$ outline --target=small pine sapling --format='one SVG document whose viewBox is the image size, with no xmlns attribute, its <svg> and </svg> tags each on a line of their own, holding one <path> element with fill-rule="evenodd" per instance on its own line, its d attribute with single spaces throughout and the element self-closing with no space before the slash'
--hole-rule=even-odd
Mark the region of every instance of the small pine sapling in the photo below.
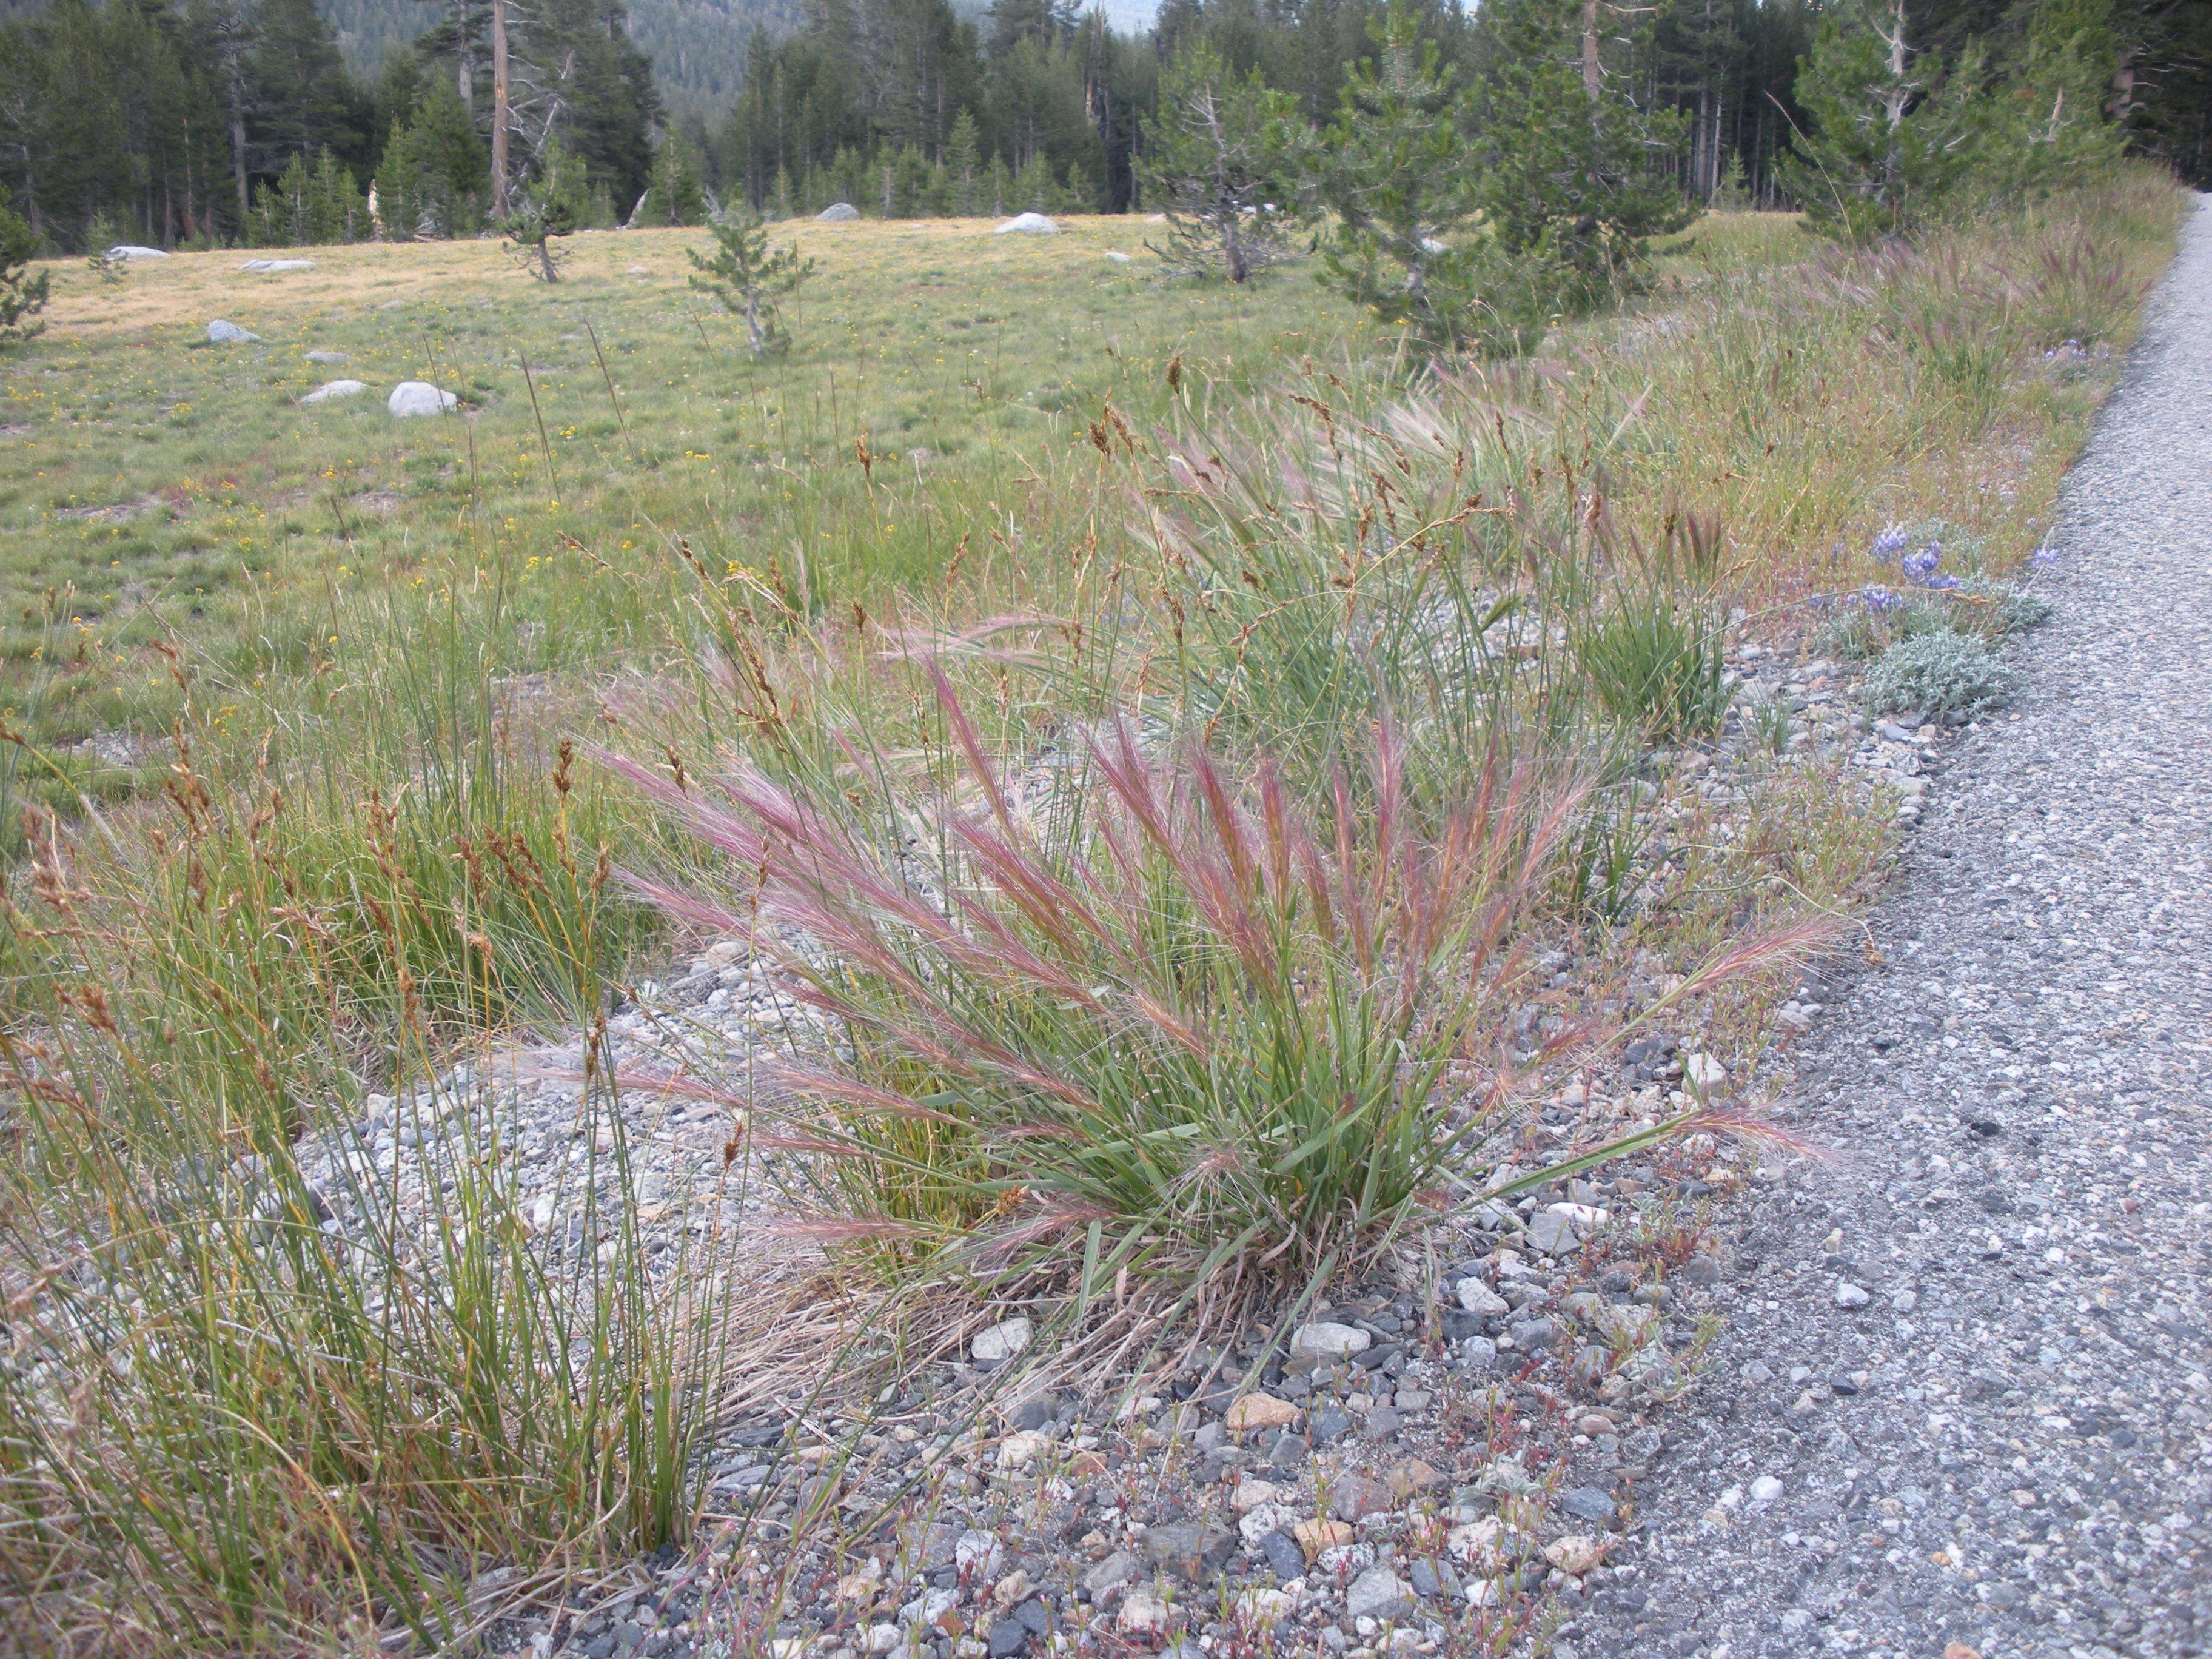
<svg viewBox="0 0 2212 1659">
<path fill-rule="evenodd" d="M 537 177 L 515 193 L 510 214 L 499 228 L 509 240 L 502 246 L 531 274 L 549 283 L 557 281 L 562 256 L 554 247 L 552 240 L 573 234 L 589 210 L 589 197 L 580 161 L 555 142 L 547 145 Z"/>
<path fill-rule="evenodd" d="M 26 221 L 5 207 L 0 207 L 0 344 L 27 340 L 43 331 L 45 322 L 33 320 L 49 301 L 49 273 L 28 274 L 27 266 L 37 248 L 37 239 Z"/>
<path fill-rule="evenodd" d="M 689 279 L 693 289 L 710 295 L 725 312 L 744 319 L 751 356 L 757 360 L 787 352 L 790 340 L 781 325 L 776 300 L 796 290 L 816 270 L 813 259 L 801 259 L 795 244 L 771 249 L 764 220 L 738 209 L 708 225 L 718 247 L 711 258 L 693 248 L 685 252 L 697 274 Z"/>
<path fill-rule="evenodd" d="M 1289 235 L 1306 216 L 1294 203 L 1304 127 L 1292 94 L 1270 90 L 1256 75 L 1241 81 L 1212 48 L 1202 46 L 1180 54 L 1164 76 L 1158 118 L 1149 128 L 1147 151 L 1139 162 L 1139 176 L 1147 204 L 1166 214 L 1168 246 L 1148 246 L 1178 275 L 1220 275 L 1234 284 L 1291 255 Z"/>
</svg>

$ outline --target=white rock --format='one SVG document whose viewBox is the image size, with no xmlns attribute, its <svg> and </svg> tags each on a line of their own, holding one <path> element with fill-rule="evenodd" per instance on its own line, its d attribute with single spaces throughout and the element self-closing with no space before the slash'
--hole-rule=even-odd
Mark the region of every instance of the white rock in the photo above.
<svg viewBox="0 0 2212 1659">
<path fill-rule="evenodd" d="M 998 225 L 994 229 L 994 235 L 1012 233 L 1042 234 L 1054 234 L 1058 233 L 1058 227 L 1052 219 L 1035 212 L 1024 212 Z"/>
<path fill-rule="evenodd" d="M 1004 1361 L 1024 1352 L 1032 1340 L 1033 1322 L 1026 1317 L 1016 1317 L 988 1328 L 977 1334 L 971 1343 L 971 1354 L 975 1360 L 989 1362 Z"/>
<path fill-rule="evenodd" d="M 315 263 L 313 259 L 297 258 L 285 258 L 278 259 L 257 258 L 247 260 L 237 267 L 241 272 L 275 273 L 313 268 Z"/>
<path fill-rule="evenodd" d="M 1480 1277 L 1469 1276 L 1461 1279 L 1456 1287 L 1456 1296 L 1462 1309 L 1469 1314 L 1486 1317 L 1502 1316 L 1509 1311 L 1509 1304 Z"/>
<path fill-rule="evenodd" d="M 368 390 L 366 384 L 356 380 L 342 379 L 325 383 L 315 390 L 302 396 L 298 401 L 304 405 L 336 399 L 346 398 L 359 395 Z"/>
<path fill-rule="evenodd" d="M 1467 1338 L 1460 1346 L 1460 1351 L 1465 1364 L 1478 1370 L 1487 1370 L 1496 1364 L 1498 1350 L 1495 1340 L 1484 1335 Z"/>
<path fill-rule="evenodd" d="M 350 361 L 349 354 L 343 351 L 322 349 L 307 351 L 303 354 L 304 361 L 326 366 L 345 363 Z"/>
<path fill-rule="evenodd" d="M 1486 1516 L 1477 1521 L 1454 1528 L 1448 1535 L 1445 1545 L 1452 1556 L 1463 1562 L 1471 1563 L 1494 1549 L 1502 1530 L 1502 1523 L 1496 1516 Z"/>
<path fill-rule="evenodd" d="M 1240 1479 L 1231 1495 L 1230 1506 L 1240 1515 L 1245 1515 L 1262 1506 L 1274 1504 L 1282 1492 L 1274 1483 L 1247 1475 Z"/>
<path fill-rule="evenodd" d="M 1847 1281 L 1838 1283 L 1835 1294 L 1836 1304 L 1843 1309 L 1857 1309 L 1868 1305 L 1871 1298 L 1869 1291 L 1863 1287 Z"/>
<path fill-rule="evenodd" d="M 1474 1578 L 1466 1584 L 1466 1597 L 1472 1607 L 1480 1607 L 1494 1605 L 1499 1599 L 1498 1581 L 1486 1578 Z"/>
<path fill-rule="evenodd" d="M 815 218 L 821 222 L 842 222 L 857 220 L 860 217 L 859 211 L 848 203 L 839 202 L 832 204 L 817 214 Z"/>
<path fill-rule="evenodd" d="M 1280 1589 L 1254 1589 L 1239 1595 L 1233 1611 L 1238 1621 L 1249 1626 L 1272 1626 L 1290 1615 L 1296 1609 L 1297 1599 Z"/>
<path fill-rule="evenodd" d="M 1432 237 L 1425 236 L 1420 239 L 1420 246 L 1424 252 L 1431 255 L 1438 255 L 1449 252 L 1448 244 Z"/>
<path fill-rule="evenodd" d="M 410 380 L 399 383 L 387 397 L 387 409 L 395 418 L 436 415 L 453 410 L 458 406 L 458 397 L 426 382 Z"/>
<path fill-rule="evenodd" d="M 1709 1090 L 1718 1086 L 1728 1080 L 1729 1074 L 1725 1066 L 1716 1058 L 1709 1054 L 1699 1053 L 1689 1055 L 1684 1062 L 1685 1079 L 1696 1088 Z"/>
<path fill-rule="evenodd" d="M 962 1534 L 955 1543 L 955 1565 L 967 1578 L 997 1578 L 1004 1559 L 1003 1542 L 994 1534 L 972 1529 Z"/>
<path fill-rule="evenodd" d="M 1116 250 L 1107 250 L 1103 256 L 1108 261 L 1122 264 L 1132 263 L 1132 257 L 1126 253 Z"/>
<path fill-rule="evenodd" d="M 1364 1352 L 1372 1343 L 1370 1334 L 1355 1328 L 1326 1321 L 1303 1324 L 1293 1332 L 1290 1349 L 1291 1358 L 1340 1359 Z"/>
<path fill-rule="evenodd" d="M 1021 1431 L 1007 1436 L 998 1447 L 998 1462 L 1001 1468 L 1012 1469 L 1024 1468 L 1032 1464 L 1053 1442 L 1048 1437 L 1036 1431 Z"/>
<path fill-rule="evenodd" d="M 886 1623 L 870 1626 L 866 1632 L 866 1650 L 870 1655 L 882 1656 L 890 1654 L 901 1646 L 902 1632 L 898 1626 Z"/>
<path fill-rule="evenodd" d="M 1152 1634 L 1166 1629 L 1171 1617 L 1170 1609 L 1149 1586 L 1140 1585 L 1128 1594 L 1116 1616 L 1116 1626 L 1124 1634 Z"/>
<path fill-rule="evenodd" d="M 170 257 L 165 250 L 143 246 L 125 244 L 114 246 L 106 251 L 106 257 L 112 260 L 160 259 Z"/>
<path fill-rule="evenodd" d="M 210 322 L 207 326 L 207 337 L 210 342 L 218 343 L 241 343 L 258 341 L 261 337 L 227 320 L 217 319 Z"/>
<path fill-rule="evenodd" d="M 1770 1505 L 1782 1497 L 1784 1488 L 1783 1481 L 1771 1474 L 1756 1478 L 1751 1484 L 1748 1495 L 1753 1506 L 1762 1508 Z"/>
</svg>

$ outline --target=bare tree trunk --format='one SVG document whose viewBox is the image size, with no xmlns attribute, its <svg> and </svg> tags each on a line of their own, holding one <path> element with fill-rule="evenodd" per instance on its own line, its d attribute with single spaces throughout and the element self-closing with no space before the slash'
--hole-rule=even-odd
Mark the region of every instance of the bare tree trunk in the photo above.
<svg viewBox="0 0 2212 1659">
<path fill-rule="evenodd" d="M 1581 77 L 1585 92 L 1592 100 L 1598 97 L 1601 89 L 1602 72 L 1599 52 L 1598 15 L 1600 0 L 1583 0 L 1582 40 L 1580 60 Z"/>
<path fill-rule="evenodd" d="M 758 293 L 757 289 L 748 287 L 745 290 L 745 316 L 750 349 L 754 357 L 758 359 L 765 356 L 765 342 L 758 315 Z"/>
<path fill-rule="evenodd" d="M 491 46 L 493 64 L 492 187 L 494 215 L 504 218 L 508 211 L 509 184 L 508 149 L 509 101 L 508 55 L 506 0 L 491 0 Z"/>
</svg>

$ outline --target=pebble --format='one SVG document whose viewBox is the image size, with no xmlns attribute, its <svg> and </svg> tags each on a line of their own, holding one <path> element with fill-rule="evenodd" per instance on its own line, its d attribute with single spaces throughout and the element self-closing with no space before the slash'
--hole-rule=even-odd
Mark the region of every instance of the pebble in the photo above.
<svg viewBox="0 0 2212 1659">
<path fill-rule="evenodd" d="M 1247 1394 L 1231 1403 L 1224 1422 L 1230 1432 L 1240 1434 L 1257 1430 L 1285 1428 L 1297 1422 L 1302 1413 L 1299 1408 L 1291 1402 L 1264 1394 Z"/>
<path fill-rule="evenodd" d="M 1610 1528 L 1617 1519 L 1618 1510 L 1614 1500 L 1602 1490 L 1589 1486 L 1571 1489 L 1559 1499 L 1559 1507 L 1574 1517 Z"/>
<path fill-rule="evenodd" d="M 1370 1334 L 1355 1327 L 1325 1322 L 1303 1323 L 1293 1331 L 1290 1349 L 1292 1359 L 1344 1359 L 1367 1351 L 1373 1340 Z"/>
<path fill-rule="evenodd" d="M 225 319 L 217 319 L 211 321 L 206 325 L 206 335 L 209 341 L 214 343 L 248 343 L 260 341 L 261 337 Z"/>
<path fill-rule="evenodd" d="M 1411 1588 L 1388 1567 L 1376 1566 L 1362 1572 L 1345 1591 L 1346 1615 L 1353 1619 L 1366 1618 L 1386 1621 L 1410 1618 L 1415 1608 Z"/>
<path fill-rule="evenodd" d="M 1510 1311 L 1508 1304 L 1480 1277 L 1470 1276 L 1459 1280 L 1455 1292 L 1461 1308 L 1468 1313 L 1484 1317 L 1502 1317 Z"/>
<path fill-rule="evenodd" d="M 1845 1280 L 1838 1284 L 1835 1291 L 1835 1302 L 1838 1307 L 1849 1310 L 1863 1308 L 1868 1305 L 1871 1299 L 1870 1294 L 1864 1287 Z"/>
<path fill-rule="evenodd" d="M 1018 1355 L 1028 1348 L 1033 1335 L 1033 1322 L 1026 1317 L 1017 1317 L 1001 1322 L 980 1332 L 972 1340 L 970 1352 L 975 1360 L 986 1362 L 1001 1362 Z"/>
</svg>

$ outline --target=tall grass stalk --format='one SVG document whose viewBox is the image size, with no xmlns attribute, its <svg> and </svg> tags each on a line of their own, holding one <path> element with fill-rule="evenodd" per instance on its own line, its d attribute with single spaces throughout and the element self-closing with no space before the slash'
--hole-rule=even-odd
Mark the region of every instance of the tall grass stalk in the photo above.
<svg viewBox="0 0 2212 1659">
<path fill-rule="evenodd" d="M 601 1025 L 586 1028 L 586 1085 L 569 1127 L 586 1153 L 550 1197 L 564 1225 L 547 1232 L 525 1211 L 519 1127 L 485 1081 L 408 1087 L 373 1116 L 342 1021 L 368 1017 L 395 1077 L 437 1077 L 451 1058 L 459 1016 L 501 1006 L 495 946 L 471 959 L 476 995 L 434 1018 L 418 991 L 410 933 L 420 922 L 405 865 L 371 847 L 344 897 L 288 894 L 267 807 L 234 839 L 185 760 L 179 763 L 175 822 L 150 864 L 84 871 L 49 823 L 40 837 L 31 908 L 9 918 L 26 940 L 15 1022 L 0 1034 L 0 1122 L 9 1144 L 0 1184 L 0 1256 L 12 1346 L 0 1369 L 0 1599 L 21 1650 L 69 1654 L 356 1650 L 401 1639 L 443 1650 L 556 1580 L 684 1538 L 697 1503 L 695 1441 L 713 1401 L 720 1261 L 679 1250 L 649 1265 Z M 575 1006 L 597 1003 L 592 935 L 605 903 L 606 867 L 590 854 L 558 872 L 576 900 L 564 930 L 538 945 L 567 969 Z M 461 890 L 451 925 L 481 940 L 493 923 Z M 135 887 L 90 889 L 100 874 L 128 873 Z M 382 957 L 374 974 L 346 955 L 366 948 Z"/>
</svg>

